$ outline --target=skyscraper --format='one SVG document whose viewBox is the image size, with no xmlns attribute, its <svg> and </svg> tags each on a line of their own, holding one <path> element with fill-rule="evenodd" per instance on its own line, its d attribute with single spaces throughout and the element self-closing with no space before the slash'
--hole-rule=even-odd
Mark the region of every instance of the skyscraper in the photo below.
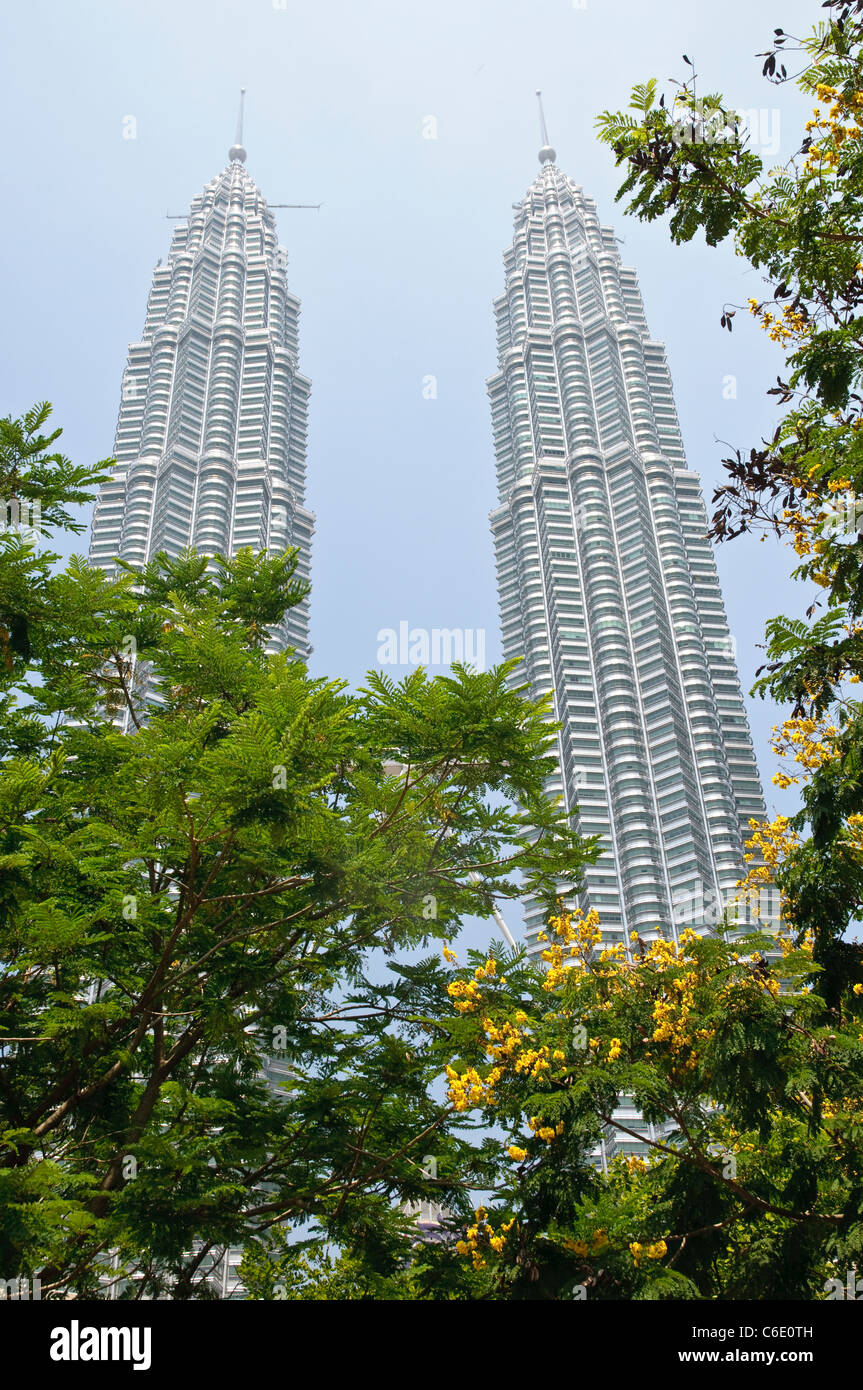
<svg viewBox="0 0 863 1390">
<path fill-rule="evenodd" d="M 245 167 L 241 104 L 236 140 L 228 152 L 228 165 L 193 201 L 188 216 L 177 221 L 167 262 L 155 268 L 142 339 L 130 345 L 115 440 L 116 465 L 112 480 L 102 487 L 93 518 L 90 563 L 111 570 L 116 556 L 140 566 L 162 549 L 173 556 L 189 545 L 206 554 L 235 554 L 241 547 L 273 551 L 299 547 L 298 578 L 308 579 L 314 516 L 305 506 L 307 421 L 310 383 L 298 368 L 299 301 L 286 287 L 287 252 L 278 243 L 274 216 Z M 291 608 L 273 638 L 274 647 L 293 646 L 302 657 L 309 651 L 308 603 Z"/>
<path fill-rule="evenodd" d="M 504 257 L 507 284 L 495 303 L 499 368 L 489 380 L 499 501 L 491 516 L 496 555 L 504 656 L 520 660 L 512 684 L 527 684 L 532 694 L 553 693 L 555 718 L 561 722 L 557 775 L 549 782 L 548 793 L 561 796 L 585 835 L 600 834 L 603 853 L 573 904 L 599 912 L 605 942 L 628 941 L 630 932 L 673 935 L 679 923 L 707 926 L 716 921 L 741 876 L 749 819 L 766 813 L 711 545 L 699 476 L 687 467 L 663 345 L 650 337 L 635 271 L 621 265 L 615 232 L 600 224 L 594 202 L 556 166 L 543 121 L 539 173 L 515 212 L 513 242 Z M 542 914 L 536 904 L 527 910 L 528 941 L 534 945 Z"/>
<path fill-rule="evenodd" d="M 168 260 L 155 268 L 141 341 L 130 344 L 115 440 L 113 477 L 100 489 L 92 524 L 89 563 L 111 572 L 116 557 L 141 566 L 162 550 L 173 556 L 190 546 L 205 554 L 235 555 L 242 547 L 272 551 L 299 548 L 297 578 L 309 580 L 314 515 L 305 507 L 307 422 L 310 382 L 298 369 L 299 300 L 287 289 L 287 251 L 278 244 L 274 215 L 245 168 L 242 97 L 238 125 L 226 168 L 194 198 L 187 218 L 177 219 Z M 223 1299 L 245 1296 L 238 1272 L 241 1250 L 227 1247 L 210 1255 L 203 1271 L 214 1295 Z M 290 608 L 270 637 L 272 649 L 292 648 L 303 658 L 310 652 L 308 600 Z M 127 1284 L 116 1278 L 116 1259 L 107 1253 L 103 1296 L 120 1298 Z M 290 1069 L 271 1057 L 262 1074 L 277 1094 Z M 146 669 L 131 672 L 139 698 L 153 698 Z M 118 721 L 129 732 L 129 713 L 117 714 Z"/>
</svg>

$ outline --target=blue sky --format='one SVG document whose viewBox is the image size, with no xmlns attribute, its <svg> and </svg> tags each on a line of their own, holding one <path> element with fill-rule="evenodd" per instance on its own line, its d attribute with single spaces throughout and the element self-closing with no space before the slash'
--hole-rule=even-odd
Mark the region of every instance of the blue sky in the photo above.
<svg viewBox="0 0 863 1390">
<path fill-rule="evenodd" d="M 240 87 L 245 85 L 247 167 L 271 203 L 323 202 L 322 210 L 277 212 L 280 239 L 289 250 L 289 282 L 302 301 L 301 366 L 312 379 L 308 501 L 319 517 L 313 557 L 313 670 L 358 681 L 376 658 L 378 629 L 397 626 L 485 628 L 492 660 L 500 650 L 488 514 L 496 498 L 485 378 L 495 369 L 492 299 L 502 288 L 501 253 L 510 239 L 512 210 L 537 172 L 538 134 L 534 90 L 541 86 L 558 163 L 597 200 L 602 221 L 614 222 L 624 260 L 638 271 L 651 332 L 666 343 L 690 467 L 702 473 L 708 500 L 729 445 L 750 447 L 775 426 L 775 409 L 764 393 L 782 367 L 781 353 L 742 312 L 731 336 L 718 326 L 723 305 L 760 295 L 762 281 L 727 247 L 671 247 L 665 227 L 639 225 L 612 202 L 619 174 L 593 131 L 597 112 L 624 105 L 634 82 L 684 76 L 683 52 L 695 60 L 704 90 L 721 90 L 737 107 L 766 109 L 781 138 L 775 164 L 792 154 L 808 111 L 796 89 L 771 87 L 761 78 L 759 58 L 776 26 L 805 33 L 821 15 L 817 3 L 677 3 L 666 0 L 278 0 L 29 1 L 6 12 L 0 76 L 7 155 L 6 215 L 0 228 L 5 281 L 2 351 L 4 412 L 19 413 L 38 398 L 52 400 L 66 452 L 79 461 L 111 453 L 126 345 L 140 335 L 152 268 L 168 251 L 172 225 L 164 213 L 180 213 L 227 161 Z M 805 593 L 786 579 L 793 553 L 746 538 L 718 551 L 718 562 L 745 688 L 751 686 L 767 616 L 803 610 Z M 748 702 L 770 805 L 786 811 L 795 803 L 769 785 L 774 762 L 766 747 L 775 710 Z M 424 399 L 423 378 L 437 378 L 437 399 Z M 736 399 L 727 399 L 727 376 L 736 377 Z M 423 138 L 433 116 L 438 138 Z"/>
</svg>

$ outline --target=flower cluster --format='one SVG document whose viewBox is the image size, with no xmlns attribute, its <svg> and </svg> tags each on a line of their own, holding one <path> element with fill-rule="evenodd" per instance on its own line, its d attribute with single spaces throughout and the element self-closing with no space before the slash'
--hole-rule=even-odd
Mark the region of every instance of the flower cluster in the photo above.
<svg viewBox="0 0 863 1390">
<path fill-rule="evenodd" d="M 541 957 L 548 965 L 543 986 L 546 991 L 552 992 L 565 980 L 567 969 L 587 970 L 596 944 L 601 944 L 602 937 L 598 913 L 592 909 L 585 917 L 579 908 L 571 912 L 563 911 L 562 906 L 560 911 L 549 919 L 549 927 L 558 938 L 541 953 Z M 547 933 L 539 933 L 538 941 L 549 941 Z"/>
<path fill-rule="evenodd" d="M 844 842 L 853 853 L 863 856 L 863 814 L 853 814 L 848 816 L 845 827 Z M 861 992 L 860 987 L 856 985 L 855 992 Z"/>
<path fill-rule="evenodd" d="M 815 553 L 822 554 L 826 542 L 819 538 L 820 527 L 827 518 L 827 512 L 820 510 L 811 515 L 797 509 L 786 509 L 782 513 L 783 521 L 791 536 L 791 543 L 796 554 L 801 558 L 805 558 Z M 820 503 L 821 499 L 818 493 L 808 490 L 803 490 L 803 500 Z M 793 485 L 805 489 L 801 479 L 792 479 Z"/>
<path fill-rule="evenodd" d="M 640 1264 L 642 1258 L 653 1259 L 661 1259 L 667 1252 L 667 1245 L 664 1239 L 646 1246 L 636 1241 L 630 1243 L 629 1247 L 636 1267 Z"/>
<path fill-rule="evenodd" d="M 551 1144 L 563 1134 L 564 1126 L 563 1120 L 559 1120 L 556 1125 L 548 1125 L 537 1115 L 532 1115 L 527 1122 L 536 1138 L 540 1138 L 546 1144 Z M 520 1144 L 511 1144 L 506 1153 L 517 1163 L 523 1163 L 528 1155 L 527 1149 Z"/>
<path fill-rule="evenodd" d="M 796 832 L 790 828 L 789 818 L 779 815 L 771 822 L 760 822 L 754 819 L 749 820 L 752 837 L 746 841 L 747 851 L 744 855 L 744 862 L 751 863 L 757 859 L 764 862 L 757 862 L 741 882 L 740 887 L 751 887 L 750 879 L 755 875 L 755 882 L 772 882 L 774 874 L 798 843 Z"/>
<path fill-rule="evenodd" d="M 566 1239 L 563 1243 L 565 1248 L 582 1257 L 600 1252 L 608 1247 L 609 1241 L 605 1229 L 600 1229 L 593 1234 L 589 1242 L 585 1239 Z"/>
<path fill-rule="evenodd" d="M 551 1143 L 564 1132 L 564 1123 L 562 1120 L 554 1127 L 547 1125 L 537 1116 L 533 1116 L 528 1121 L 530 1128 L 537 1137 L 547 1143 Z"/>
<path fill-rule="evenodd" d="M 483 1039 L 481 1045 L 487 1056 L 498 1063 L 508 1067 L 516 1074 L 528 1075 L 533 1079 L 538 1078 L 542 1072 L 551 1070 L 551 1060 L 565 1061 L 565 1054 L 559 1050 L 552 1051 L 546 1044 L 538 1047 L 529 1046 L 529 1033 L 506 1020 L 498 1027 L 490 1017 L 483 1020 Z M 516 1022 L 526 1022 L 527 1016 L 520 1012 L 516 1016 Z"/>
<path fill-rule="evenodd" d="M 812 718 L 789 718 L 781 726 L 774 726 L 771 748 L 780 757 L 791 757 L 809 776 L 836 756 L 835 739 L 839 732 L 833 724 L 824 724 Z M 790 785 L 799 782 L 799 778 L 781 771 L 773 777 L 773 783 L 784 789 Z"/>
<path fill-rule="evenodd" d="M 771 340 L 783 346 L 795 339 L 811 332 L 812 324 L 803 312 L 790 306 L 785 306 L 781 316 L 774 315 L 754 298 L 748 300 L 750 312 L 758 318 Z"/>
<path fill-rule="evenodd" d="M 672 976 L 662 994 L 655 1001 L 652 1012 L 654 1027 L 651 1039 L 654 1043 L 667 1043 L 673 1056 L 687 1052 L 687 1056 L 681 1060 L 684 1070 L 694 1068 L 697 1060 L 693 1049 L 695 1037 L 706 1039 L 713 1035 L 708 1029 L 692 1030 L 691 1017 L 695 1011 L 695 990 L 700 982 L 697 963 L 690 950 L 698 935 L 690 927 L 681 932 L 679 943 L 662 940 L 653 942 L 647 954 L 646 962 L 664 970 L 670 967 L 680 967 L 681 973 Z"/>
<path fill-rule="evenodd" d="M 801 952 L 811 958 L 814 950 L 814 933 L 809 929 L 795 938 L 780 927 L 777 931 L 776 938 L 783 956 L 786 957 L 792 953 Z"/>
<path fill-rule="evenodd" d="M 599 990 L 588 1006 L 579 1006 L 580 1061 L 602 1066 L 640 1057 L 663 1057 L 680 1081 L 697 1067 L 702 1044 L 714 1038 L 715 1028 L 702 1018 L 698 991 L 709 983 L 715 968 L 707 964 L 700 934 L 690 927 L 682 930 L 678 941 L 659 936 L 647 943 L 632 932 L 629 945 L 638 944 L 638 953 L 629 959 L 623 946 L 607 947 L 595 958 L 594 948 L 601 936 L 596 912 L 583 920 L 562 913 L 548 923 L 565 950 L 577 952 L 581 964 L 561 966 L 563 975 L 573 974 L 581 989 L 595 981 Z M 557 1043 L 536 1037 L 523 1010 L 517 1010 L 510 1019 L 495 1019 L 490 1012 L 482 1017 L 477 1043 L 488 1066 L 447 1067 L 450 1100 L 457 1110 L 496 1105 L 496 1089 L 504 1078 L 544 1083 L 552 1088 L 567 1084 L 575 1063 L 562 1036 Z M 748 845 L 751 868 L 742 886 L 752 890 L 769 881 L 797 839 L 785 817 L 768 824 L 751 821 L 753 835 Z M 720 997 L 728 1003 L 743 989 L 779 995 L 781 982 L 772 972 L 754 969 L 761 957 L 742 957 L 732 952 L 731 960 L 738 968 L 728 973 L 728 961 L 722 958 L 715 966 L 724 976 Z M 637 1008 L 639 996 L 647 1006 L 647 1016 L 636 1032 L 598 1028 L 601 1019 L 617 1008 L 625 995 Z M 550 1143 L 563 1131 L 533 1116 L 529 1123 L 534 1136 Z M 567 1003 L 562 1012 L 546 1015 L 545 1024 L 564 1023 L 569 1038 L 573 1024 L 572 1006 Z M 508 1150 L 515 1161 L 523 1162 L 529 1152 L 517 1141 Z M 863 815 L 856 824 L 863 849 Z M 488 963 L 474 974 L 494 974 Z M 460 982 L 462 990 L 470 990 L 476 980 Z"/>
<path fill-rule="evenodd" d="M 446 1071 L 448 1082 L 448 1098 L 456 1110 L 462 1112 L 474 1106 L 492 1106 L 496 1104 L 495 1086 L 504 1074 L 504 1069 L 500 1067 L 491 1068 L 483 1077 L 475 1067 L 467 1067 L 462 1074 L 448 1064 Z"/>
<path fill-rule="evenodd" d="M 447 992 L 454 1001 L 454 1008 L 461 1013 L 476 1012 L 483 1001 L 481 983 L 495 978 L 497 971 L 496 961 L 490 956 L 484 964 L 475 970 L 473 980 L 458 980 L 450 982 L 447 986 Z M 444 953 L 447 959 L 454 959 L 454 955 L 445 946 Z M 501 977 L 500 984 L 506 984 L 505 977 Z"/>
<path fill-rule="evenodd" d="M 496 1234 L 488 1221 L 488 1212 L 483 1205 L 475 1210 L 475 1221 L 466 1229 L 465 1238 L 457 1241 L 455 1248 L 460 1255 L 471 1257 L 474 1269 L 479 1270 L 487 1264 L 483 1254 L 490 1250 L 497 1254 L 501 1254 L 506 1244 L 506 1236 L 514 1225 L 515 1217 L 500 1226 L 500 1233 Z"/>
<path fill-rule="evenodd" d="M 499 1026 L 490 1018 L 484 1018 L 482 1022 L 484 1038 L 483 1049 L 490 1058 L 495 1061 L 510 1060 L 520 1048 L 525 1035 L 523 1031 L 507 1020 Z"/>
<path fill-rule="evenodd" d="M 518 1054 L 514 1062 L 514 1069 L 517 1074 L 523 1074 L 529 1076 L 533 1079 L 537 1079 L 541 1072 L 550 1070 L 550 1049 L 546 1044 L 536 1048 L 529 1048 Z"/>
<path fill-rule="evenodd" d="M 804 173 L 820 177 L 838 169 L 843 148 L 847 143 L 858 140 L 863 132 L 863 93 L 855 92 L 845 95 L 826 83 L 819 83 L 815 89 L 819 100 L 830 105 L 826 116 L 822 115 L 820 107 L 813 108 L 812 118 L 806 124 L 806 130 L 813 142 L 809 148 L 804 167 Z"/>
</svg>

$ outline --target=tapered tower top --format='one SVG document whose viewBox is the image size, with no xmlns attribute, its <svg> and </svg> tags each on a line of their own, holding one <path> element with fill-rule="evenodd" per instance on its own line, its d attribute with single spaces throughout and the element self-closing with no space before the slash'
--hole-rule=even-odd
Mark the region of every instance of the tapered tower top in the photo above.
<svg viewBox="0 0 863 1390">
<path fill-rule="evenodd" d="M 541 164 L 554 163 L 556 158 L 556 151 L 551 147 L 549 143 L 542 101 L 542 94 L 539 88 L 536 92 L 539 108 L 540 123 L 541 135 L 543 143 L 538 153 L 538 157 Z"/>
<path fill-rule="evenodd" d="M 243 122 L 245 89 L 241 89 L 239 111 L 236 130 L 235 143 L 229 148 L 228 157 L 230 162 L 237 161 L 245 164 L 247 153 L 242 141 L 243 137 Z"/>
</svg>

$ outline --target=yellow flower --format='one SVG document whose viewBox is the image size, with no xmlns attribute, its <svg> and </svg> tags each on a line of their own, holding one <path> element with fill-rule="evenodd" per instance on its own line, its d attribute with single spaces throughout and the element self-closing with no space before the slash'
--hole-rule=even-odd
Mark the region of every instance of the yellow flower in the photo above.
<svg viewBox="0 0 863 1390">
<path fill-rule="evenodd" d="M 527 1150 L 516 1145 L 511 1145 L 508 1150 L 508 1153 L 511 1158 L 517 1162 L 523 1162 L 527 1157 Z"/>
</svg>

